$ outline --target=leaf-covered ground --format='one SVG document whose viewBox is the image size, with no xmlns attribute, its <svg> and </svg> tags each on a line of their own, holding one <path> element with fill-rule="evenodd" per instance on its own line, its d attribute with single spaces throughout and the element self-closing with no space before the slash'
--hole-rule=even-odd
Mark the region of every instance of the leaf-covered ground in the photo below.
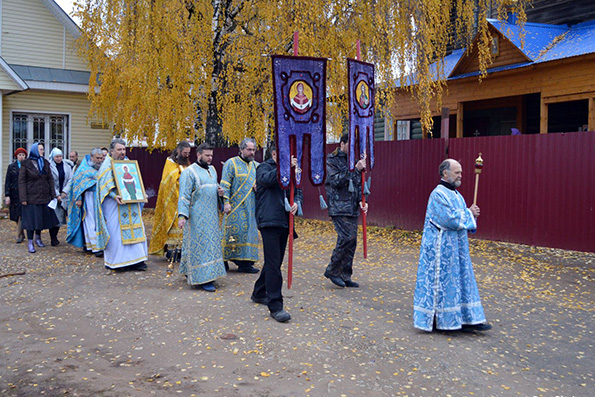
<svg viewBox="0 0 595 397">
<path fill-rule="evenodd" d="M 582 253 L 478 240 L 472 240 L 472 256 L 486 314 L 495 328 L 481 335 L 456 332 L 425 333 L 412 328 L 412 301 L 420 239 L 420 233 L 372 228 L 369 232 L 369 256 L 363 260 L 360 241 L 354 267 L 354 279 L 361 283 L 360 289 L 338 289 L 322 276 L 336 238 L 330 222 L 299 220 L 295 251 L 293 288 L 284 292 L 286 307 L 293 317 L 289 323 L 279 324 L 269 317 L 266 307 L 250 302 L 251 289 L 258 275 L 239 274 L 233 265 L 227 277 L 218 281 L 216 294 L 189 288 L 180 274 L 166 278 L 167 260 L 152 256 L 147 272 L 117 274 L 104 269 L 102 261 L 65 244 L 39 249 L 35 255 L 27 253 L 25 244 L 14 244 L 14 222 L 0 220 L 0 300 L 0 394 L 12 396 L 64 395 L 83 396 L 209 395 L 226 396 L 553 396 L 595 396 L 595 302 L 594 293 L 595 253 Z M 151 213 L 146 214 L 147 230 L 151 227 Z"/>
</svg>

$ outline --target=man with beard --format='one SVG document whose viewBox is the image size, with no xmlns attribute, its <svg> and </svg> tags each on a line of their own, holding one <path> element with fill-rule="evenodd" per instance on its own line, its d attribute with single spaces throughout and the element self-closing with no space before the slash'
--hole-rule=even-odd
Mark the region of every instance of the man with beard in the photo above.
<svg viewBox="0 0 595 397">
<path fill-rule="evenodd" d="M 112 168 L 113 160 L 126 160 L 126 148 L 124 140 L 117 138 L 110 143 L 110 155 L 105 158 L 98 173 L 98 190 L 96 200 L 96 212 L 97 248 L 104 251 L 104 263 L 106 268 L 119 271 L 134 270 L 144 271 L 148 268 L 144 262 L 148 257 L 146 238 L 142 214 L 142 207 L 140 203 L 123 203 L 117 191 L 115 177 Z"/>
<path fill-rule="evenodd" d="M 218 214 L 219 197 L 223 195 L 223 190 L 217 183 L 217 172 L 211 164 L 213 156 L 213 149 L 208 143 L 201 143 L 197 149 L 198 160 L 181 173 L 178 206 L 178 226 L 184 233 L 179 272 L 186 276 L 188 285 L 213 293 L 216 289 L 213 280 L 226 275 L 222 254 Z"/>
<path fill-rule="evenodd" d="M 167 159 L 163 169 L 155 210 L 152 234 L 149 247 L 149 254 L 154 255 L 163 255 L 167 250 L 168 245 L 175 245 L 182 239 L 182 234 L 176 223 L 178 216 L 177 210 L 179 194 L 179 182 L 180 176 L 183 170 L 190 165 L 189 157 L 191 148 L 190 144 L 186 141 L 181 141 Z"/>
<path fill-rule="evenodd" d="M 103 153 L 101 149 L 97 147 L 91 150 L 90 155 L 85 156 L 76 170 L 71 180 L 68 209 L 67 236 L 67 242 L 77 247 L 82 248 L 85 252 L 94 253 L 98 258 L 104 255 L 97 246 L 97 237 L 95 229 L 95 210 L 97 175 L 99 169 L 104 159 Z"/>
<path fill-rule="evenodd" d="M 254 160 L 256 149 L 256 144 L 253 138 L 245 138 L 240 145 L 240 155 L 227 160 L 223 167 L 221 185 L 224 191 L 223 195 L 225 218 L 223 223 L 224 227 L 223 233 L 225 237 L 223 251 L 225 261 L 233 261 L 238 267 L 238 272 L 249 273 L 258 273 L 258 269 L 253 266 L 258 259 L 258 231 L 255 218 L 255 197 L 256 169 L 258 165 Z"/>
<path fill-rule="evenodd" d="M 441 330 L 486 331 L 492 328 L 486 321 L 477 286 L 469 253 L 468 232 L 475 232 L 477 225 L 476 220 L 481 211 L 475 204 L 467 208 L 464 198 L 455 190 L 460 186 L 462 177 L 462 167 L 456 160 L 446 159 L 439 166 L 440 183 L 432 192 L 429 199 L 424 225 L 414 298 L 414 327 L 430 332 L 435 328 Z"/>
</svg>

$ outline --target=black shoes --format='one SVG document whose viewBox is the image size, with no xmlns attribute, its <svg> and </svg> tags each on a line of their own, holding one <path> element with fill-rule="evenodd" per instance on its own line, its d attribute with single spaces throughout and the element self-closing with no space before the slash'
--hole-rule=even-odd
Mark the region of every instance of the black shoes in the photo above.
<svg viewBox="0 0 595 397">
<path fill-rule="evenodd" d="M 461 330 L 463 332 L 480 332 L 487 331 L 491 329 L 492 329 L 492 325 L 488 323 L 482 323 L 484 324 L 479 324 L 469 325 L 463 324 Z"/>
<path fill-rule="evenodd" d="M 104 256 L 103 251 L 98 251 L 93 253 L 95 257 L 100 258 L 102 258 Z"/>
<path fill-rule="evenodd" d="M 131 266 L 130 267 L 131 270 L 140 271 L 146 271 L 148 268 L 144 261 L 142 262 L 141 262 Z"/>
<path fill-rule="evenodd" d="M 281 310 L 279 311 L 272 313 L 271 312 L 271 317 L 273 317 L 276 321 L 281 322 L 286 322 L 290 320 L 291 319 L 291 315 L 287 312 L 285 310 Z"/>
<path fill-rule="evenodd" d="M 269 301 L 270 300 L 266 297 L 262 298 L 259 298 L 253 295 L 251 295 L 251 300 L 255 303 L 264 305 L 268 305 Z"/>
<path fill-rule="evenodd" d="M 58 246 L 60 243 L 58 239 L 57 238 L 55 239 L 51 239 L 51 246 Z"/>
<path fill-rule="evenodd" d="M 359 283 L 355 282 L 351 280 L 344 280 L 345 286 L 349 288 L 359 288 Z"/>
<path fill-rule="evenodd" d="M 254 274 L 259 272 L 259 269 L 258 269 L 253 266 L 244 266 L 242 267 L 238 267 L 237 272 L 244 273 Z"/>
<path fill-rule="evenodd" d="M 105 267 L 118 273 L 122 273 L 128 271 L 146 271 L 148 268 L 144 261 L 143 261 L 136 264 L 128 266 L 116 268 L 115 269 L 109 268 L 106 264 Z"/>
<path fill-rule="evenodd" d="M 325 271 L 324 276 L 329 279 L 332 283 L 342 288 L 346 287 L 346 283 L 339 277 L 335 276 L 332 276 L 328 271 Z"/>
</svg>

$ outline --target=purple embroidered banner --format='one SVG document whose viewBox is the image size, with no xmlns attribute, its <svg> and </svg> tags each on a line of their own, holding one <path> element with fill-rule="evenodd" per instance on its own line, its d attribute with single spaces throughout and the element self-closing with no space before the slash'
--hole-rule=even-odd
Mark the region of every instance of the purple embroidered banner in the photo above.
<svg viewBox="0 0 595 397">
<path fill-rule="evenodd" d="M 375 98 L 374 65 L 351 59 L 348 59 L 348 73 L 349 85 L 348 89 L 349 117 L 349 165 L 351 170 L 353 170 L 357 161 L 362 158 L 365 153 L 369 161 L 371 170 L 374 166 L 374 122 Z M 368 145 L 369 141 L 369 156 L 367 151 Z"/>
<path fill-rule="evenodd" d="M 279 176 L 282 187 L 286 188 L 290 185 L 291 177 L 291 161 L 292 147 L 298 162 L 298 169 L 302 168 L 303 153 L 305 141 L 309 141 L 310 155 L 310 179 L 313 185 L 317 186 L 323 184 L 325 179 L 326 165 L 325 147 L 326 139 L 326 59 L 322 58 L 279 56 L 272 56 L 275 116 L 275 134 L 278 157 L 277 165 L 279 170 Z M 296 174 L 296 186 L 300 187 L 302 178 L 301 172 Z"/>
</svg>

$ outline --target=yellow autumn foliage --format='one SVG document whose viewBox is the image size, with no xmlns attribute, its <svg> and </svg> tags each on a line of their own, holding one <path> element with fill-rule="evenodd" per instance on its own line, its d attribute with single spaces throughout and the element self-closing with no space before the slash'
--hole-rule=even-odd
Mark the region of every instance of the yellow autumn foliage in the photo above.
<svg viewBox="0 0 595 397">
<path fill-rule="evenodd" d="M 370 0 L 357 2 L 350 0 L 79 0 L 75 9 L 81 23 L 80 52 L 88 62 L 91 70 L 89 96 L 92 103 L 91 117 L 112 124 L 115 132 L 130 140 L 146 140 L 150 149 L 158 147 L 171 149 L 181 140 L 186 138 L 233 144 L 250 135 L 262 145 L 274 129 L 270 54 L 293 54 L 293 32 L 299 31 L 299 55 L 329 58 L 327 84 L 328 105 L 327 132 L 339 136 L 347 118 L 346 78 L 347 58 L 356 58 L 356 40 L 361 40 L 361 60 L 376 64 L 377 108 L 382 111 L 391 107 L 394 82 L 400 79 L 403 86 L 415 81 L 411 87 L 418 102 L 424 127 L 431 126 L 431 98 L 440 98 L 444 90 L 442 65 L 430 66 L 446 54 L 447 45 L 456 37 L 468 46 L 471 42 L 477 12 L 481 68 L 488 68 L 490 61 L 490 39 L 485 18 L 487 11 L 496 9 L 503 16 L 507 5 L 515 4 L 520 21 L 525 21 L 524 10 L 529 0 Z M 453 26 L 450 15 L 457 15 Z"/>
</svg>

